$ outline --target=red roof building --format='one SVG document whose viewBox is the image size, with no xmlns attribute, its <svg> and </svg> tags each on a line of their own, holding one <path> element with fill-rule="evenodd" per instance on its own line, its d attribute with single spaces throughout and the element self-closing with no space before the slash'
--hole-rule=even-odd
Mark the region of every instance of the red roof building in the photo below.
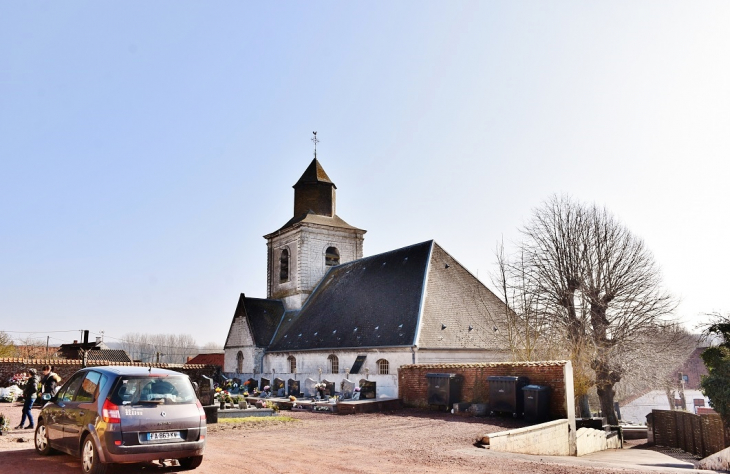
<svg viewBox="0 0 730 474">
<path fill-rule="evenodd" d="M 186 364 L 193 364 L 208 365 L 217 366 L 222 368 L 224 364 L 224 353 L 222 352 L 220 353 L 209 353 L 199 354 L 186 362 Z"/>
</svg>

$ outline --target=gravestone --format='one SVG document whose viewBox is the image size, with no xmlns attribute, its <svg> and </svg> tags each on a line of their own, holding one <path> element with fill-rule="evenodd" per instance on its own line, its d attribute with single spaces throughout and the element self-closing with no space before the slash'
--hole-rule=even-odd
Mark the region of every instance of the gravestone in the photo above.
<svg viewBox="0 0 730 474">
<path fill-rule="evenodd" d="M 213 404 L 214 384 L 213 379 L 204 375 L 199 388 L 199 400 L 203 406 L 208 406 Z"/>
<path fill-rule="evenodd" d="M 248 383 L 249 384 L 244 386 L 244 390 L 249 392 L 250 395 L 252 393 L 254 388 L 257 386 L 257 382 L 255 379 L 251 378 L 247 380 Z"/>
<path fill-rule="evenodd" d="M 299 397 L 301 396 L 300 387 L 300 383 L 298 380 L 290 379 L 288 381 L 288 395 L 291 396 Z"/>
<path fill-rule="evenodd" d="M 243 390 L 242 385 L 241 387 L 242 382 L 240 378 L 238 378 L 234 377 L 233 380 L 232 393 L 238 393 Z"/>
<path fill-rule="evenodd" d="M 315 391 L 314 386 L 318 382 L 311 378 L 307 378 L 304 382 L 304 396 L 307 397 L 311 397 L 315 396 Z"/>
<path fill-rule="evenodd" d="M 343 399 L 352 399 L 356 383 L 348 379 L 344 379 L 341 384 L 342 388 L 342 391 Z"/>
<path fill-rule="evenodd" d="M 262 377 L 260 381 L 259 391 L 264 391 L 264 387 L 269 386 L 270 388 L 271 383 L 270 379 L 263 377 Z"/>
<path fill-rule="evenodd" d="M 326 385 L 324 392 L 325 397 L 332 396 L 336 395 L 335 394 L 335 383 L 327 380 L 326 379 L 322 382 Z"/>
<path fill-rule="evenodd" d="M 362 378 L 359 383 L 360 389 L 360 400 L 372 399 L 376 399 L 376 382 L 367 380 Z"/>
<path fill-rule="evenodd" d="M 278 396 L 283 396 L 283 395 L 285 388 L 285 382 L 284 380 L 279 378 L 275 378 L 273 382 L 272 389 L 272 393 L 278 394 L 277 395 Z M 283 390 L 282 391 L 281 395 L 279 395 L 279 390 Z"/>
</svg>

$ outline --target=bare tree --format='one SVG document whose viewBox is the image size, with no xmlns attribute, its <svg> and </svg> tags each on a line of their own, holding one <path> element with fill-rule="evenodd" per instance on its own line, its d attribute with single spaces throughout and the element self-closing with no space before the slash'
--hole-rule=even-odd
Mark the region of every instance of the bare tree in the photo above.
<svg viewBox="0 0 730 474">
<path fill-rule="evenodd" d="M 595 384 L 602 411 L 611 424 L 617 423 L 614 407 L 615 386 L 629 369 L 624 361 L 632 348 L 653 335 L 676 306 L 673 299 L 661 289 L 660 272 L 643 241 L 635 236 L 605 209 L 581 204 L 566 197 L 554 196 L 534 212 L 533 218 L 522 230 L 523 238 L 516 257 L 507 262 L 510 277 L 507 288 L 515 290 L 521 299 L 527 297 L 539 302 L 537 309 L 554 320 L 551 328 L 564 334 L 564 349 L 574 362 L 580 383 Z"/>
<path fill-rule="evenodd" d="M 12 339 L 9 334 L 8 334 L 0 330 L 0 357 L 8 357 L 12 356 L 15 352 L 14 344 Z"/>
<path fill-rule="evenodd" d="M 221 344 L 217 342 L 210 341 L 205 344 L 201 346 L 200 347 L 200 352 L 205 353 L 215 352 L 219 352 L 223 350 L 224 348 L 223 344 Z"/>
<path fill-rule="evenodd" d="M 36 339 L 31 336 L 18 340 L 15 346 L 15 352 L 17 357 L 26 358 L 37 358 L 44 359 L 50 357 L 46 348 L 46 340 Z"/>
<path fill-rule="evenodd" d="M 190 335 L 132 333 L 128 333 L 123 336 L 122 341 L 122 348 L 129 354 L 132 359 L 147 362 L 185 363 L 189 357 L 197 355 L 198 351 L 197 344 L 194 338 Z"/>
<path fill-rule="evenodd" d="M 674 408 L 675 392 L 681 389 L 681 382 L 679 374 L 683 365 L 698 346 L 700 336 L 691 333 L 678 324 L 669 324 L 660 325 L 655 332 L 643 335 L 638 343 L 632 345 L 616 358 L 616 363 L 622 366 L 623 375 L 622 379 L 616 386 L 616 397 L 618 401 L 629 396 L 657 389 L 663 390 L 667 395 L 670 408 Z"/>
</svg>

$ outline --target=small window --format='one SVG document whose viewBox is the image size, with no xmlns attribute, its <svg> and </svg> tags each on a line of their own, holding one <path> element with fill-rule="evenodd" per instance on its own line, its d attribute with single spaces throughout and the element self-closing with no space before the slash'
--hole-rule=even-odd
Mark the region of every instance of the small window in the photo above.
<svg viewBox="0 0 730 474">
<path fill-rule="evenodd" d="M 337 356 L 335 355 L 329 355 L 328 358 L 329 363 L 330 367 L 330 373 L 335 374 L 339 373 L 339 361 Z"/>
<path fill-rule="evenodd" d="M 243 365 L 244 357 L 241 351 L 239 351 L 237 355 L 237 373 L 242 373 L 243 371 Z"/>
<path fill-rule="evenodd" d="M 326 251 L 325 258 L 325 262 L 326 266 L 335 266 L 340 264 L 340 254 L 337 248 L 333 247 L 328 247 Z"/>
<path fill-rule="evenodd" d="M 289 280 L 289 252 L 286 248 L 281 251 L 280 258 L 280 282 L 285 282 Z"/>
<path fill-rule="evenodd" d="M 389 362 L 385 359 L 381 359 L 377 361 L 378 370 L 378 374 L 383 375 L 388 375 L 389 373 Z"/>
<path fill-rule="evenodd" d="M 289 356 L 287 359 L 289 367 L 289 373 L 293 373 L 292 374 L 296 373 L 296 358 L 293 356 Z"/>
</svg>

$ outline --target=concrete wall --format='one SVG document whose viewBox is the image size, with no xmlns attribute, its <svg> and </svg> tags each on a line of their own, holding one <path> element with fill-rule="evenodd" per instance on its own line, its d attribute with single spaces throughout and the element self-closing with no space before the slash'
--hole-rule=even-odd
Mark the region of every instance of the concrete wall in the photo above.
<svg viewBox="0 0 730 474">
<path fill-rule="evenodd" d="M 576 434 L 577 456 L 581 456 L 595 452 L 610 449 L 617 449 L 621 448 L 620 438 L 617 436 L 608 437 L 608 433 L 606 431 L 587 428 L 579 428 Z"/>
<path fill-rule="evenodd" d="M 571 455 L 570 445 L 569 422 L 566 418 L 523 428 L 484 435 L 481 441 L 490 445 L 490 449 L 495 451 L 539 455 L 566 456 Z"/>
</svg>

